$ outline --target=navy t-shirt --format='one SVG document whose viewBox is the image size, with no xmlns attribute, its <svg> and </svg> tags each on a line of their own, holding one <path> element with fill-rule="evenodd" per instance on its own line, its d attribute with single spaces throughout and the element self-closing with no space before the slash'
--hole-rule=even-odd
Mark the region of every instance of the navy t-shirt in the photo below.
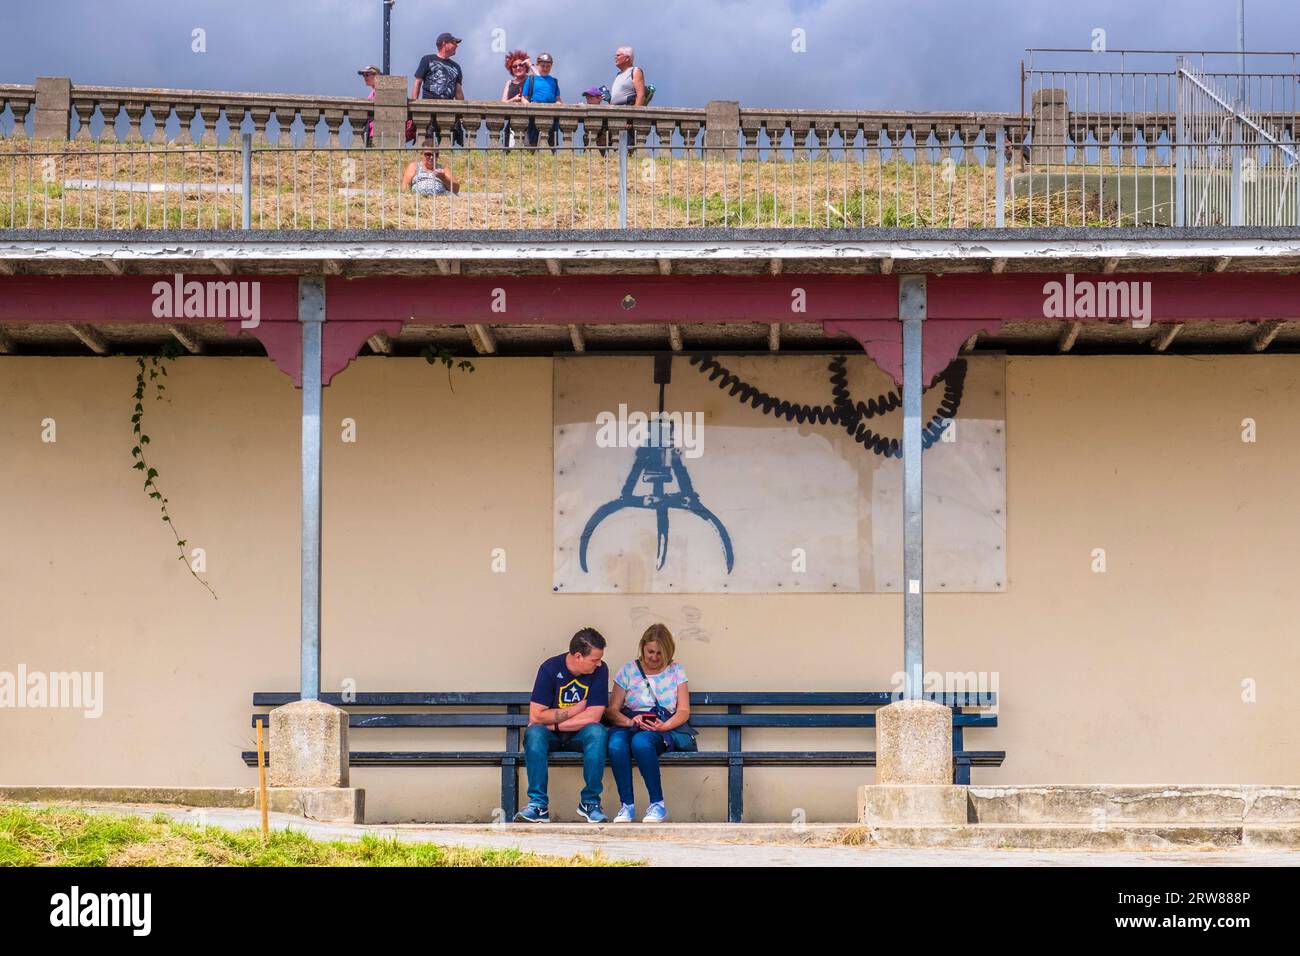
<svg viewBox="0 0 1300 956">
<path fill-rule="evenodd" d="M 450 57 L 445 59 L 435 54 L 427 54 L 421 59 L 414 76 L 422 81 L 422 99 L 454 99 L 456 86 L 463 82 L 463 71 Z"/>
<path fill-rule="evenodd" d="M 568 707 L 585 700 L 590 706 L 606 707 L 608 703 L 609 681 L 609 669 L 603 661 L 593 674 L 585 675 L 576 675 L 570 672 L 565 664 L 566 655 L 562 654 L 545 660 L 539 668 L 530 700 L 547 708 Z"/>
</svg>

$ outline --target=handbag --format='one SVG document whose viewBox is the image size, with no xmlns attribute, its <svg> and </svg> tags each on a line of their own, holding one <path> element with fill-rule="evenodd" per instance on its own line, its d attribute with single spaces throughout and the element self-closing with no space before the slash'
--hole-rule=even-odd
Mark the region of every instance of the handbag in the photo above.
<svg viewBox="0 0 1300 956">
<path fill-rule="evenodd" d="M 659 701 L 652 684 L 645 673 L 640 660 L 636 660 L 636 666 L 646 684 L 655 703 L 654 709 L 647 711 L 633 711 L 625 705 L 622 709 L 625 716 L 632 717 L 640 715 L 653 715 L 658 721 L 663 722 L 671 718 L 676 713 L 662 706 Z M 686 722 L 671 731 L 657 731 L 662 734 L 669 750 L 673 749 L 672 733 L 681 732 L 693 737 L 697 736 L 697 731 Z"/>
</svg>

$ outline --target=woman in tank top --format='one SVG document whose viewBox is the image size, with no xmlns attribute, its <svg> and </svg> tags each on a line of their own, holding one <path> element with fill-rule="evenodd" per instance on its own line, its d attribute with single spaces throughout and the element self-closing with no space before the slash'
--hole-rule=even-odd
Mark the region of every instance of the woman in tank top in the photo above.
<svg viewBox="0 0 1300 956">
<path fill-rule="evenodd" d="M 526 101 L 522 91 L 531 71 L 531 62 L 528 54 L 521 49 L 508 52 L 505 58 L 505 67 L 510 76 L 503 90 L 502 103 L 521 103 Z M 508 119 L 504 125 L 502 134 L 504 144 L 508 146 L 512 145 L 511 125 Z"/>
<path fill-rule="evenodd" d="M 419 195 L 432 196 L 459 192 L 461 186 L 447 168 L 439 165 L 435 141 L 426 139 L 422 148 L 420 158 L 408 165 L 404 173 L 402 187 L 404 191 L 409 189 Z"/>
</svg>

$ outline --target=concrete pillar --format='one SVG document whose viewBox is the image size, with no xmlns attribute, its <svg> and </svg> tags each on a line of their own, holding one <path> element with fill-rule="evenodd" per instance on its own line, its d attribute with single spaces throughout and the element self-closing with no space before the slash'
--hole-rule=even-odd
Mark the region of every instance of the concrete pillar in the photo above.
<svg viewBox="0 0 1300 956">
<path fill-rule="evenodd" d="M 966 786 L 949 785 L 887 785 L 865 786 L 859 788 L 858 816 L 859 822 L 874 829 L 893 826 L 905 827 L 931 825 L 962 826 L 970 821 L 969 796 Z"/>
<path fill-rule="evenodd" d="M 1036 164 L 1046 163 L 1063 164 L 1065 159 L 1068 125 L 1067 90 L 1059 88 L 1038 90 L 1033 93 L 1032 100 L 1031 126 L 1033 139 L 1032 146 L 1032 162 Z"/>
<path fill-rule="evenodd" d="M 348 715 L 343 710 L 318 700 L 301 700 L 273 709 L 270 713 L 270 744 L 271 764 L 269 774 L 269 786 L 279 788 L 346 788 L 349 783 L 348 748 Z"/>
<path fill-rule="evenodd" d="M 38 77 L 35 82 L 35 110 L 33 139 L 37 141 L 65 142 L 69 139 L 71 80 L 66 77 Z"/>
<path fill-rule="evenodd" d="M 925 699 L 904 699 L 879 709 L 876 715 L 876 785 L 859 787 L 859 822 L 871 827 L 930 825 L 964 826 L 968 818 L 968 788 L 952 784 L 951 710 L 941 704 Z"/>
<path fill-rule="evenodd" d="M 906 784 L 951 785 L 953 778 L 952 755 L 952 711 L 944 705 L 926 699 L 904 699 L 880 708 L 876 714 L 876 779 L 878 784 Z"/>
<path fill-rule="evenodd" d="M 716 101 L 709 101 L 706 107 L 706 124 L 703 144 L 707 147 L 736 147 L 739 142 L 740 118 L 739 101 Z"/>
<path fill-rule="evenodd" d="M 408 117 L 408 79 L 403 76 L 376 76 L 375 110 L 373 144 L 389 148 L 400 148 L 406 144 L 406 124 Z"/>
</svg>

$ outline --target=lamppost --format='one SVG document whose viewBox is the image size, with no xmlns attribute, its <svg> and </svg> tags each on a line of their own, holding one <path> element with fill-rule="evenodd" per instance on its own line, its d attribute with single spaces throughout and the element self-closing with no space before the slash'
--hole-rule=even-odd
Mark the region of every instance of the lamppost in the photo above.
<svg viewBox="0 0 1300 956">
<path fill-rule="evenodd" d="M 396 0 L 382 0 L 383 4 L 383 52 L 382 65 L 384 75 L 390 75 L 390 38 L 391 12 Z"/>
</svg>

